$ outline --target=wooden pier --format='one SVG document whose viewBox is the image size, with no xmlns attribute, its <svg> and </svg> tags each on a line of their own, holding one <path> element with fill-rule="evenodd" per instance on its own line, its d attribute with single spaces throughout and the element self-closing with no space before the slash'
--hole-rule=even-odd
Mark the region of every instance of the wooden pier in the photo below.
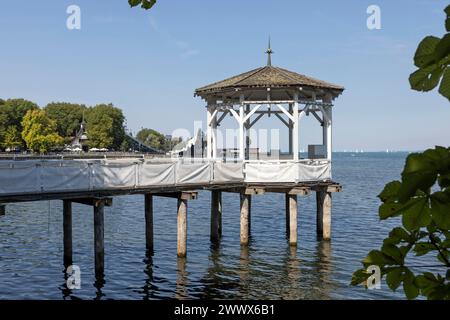
<svg viewBox="0 0 450 320">
<path fill-rule="evenodd" d="M 341 191 L 341 185 L 331 182 L 324 182 L 296 184 L 237 184 L 195 185 L 180 187 L 163 188 L 159 187 L 145 188 L 139 190 L 133 189 L 127 189 L 78 193 L 53 193 L 7 196 L 0 196 L 0 215 L 5 213 L 6 203 L 51 200 L 63 200 L 63 235 L 64 261 L 65 268 L 73 264 L 72 232 L 72 202 L 91 206 L 93 210 L 94 235 L 93 236 L 95 273 L 99 278 L 103 276 L 105 267 L 104 260 L 105 255 L 104 242 L 104 208 L 113 205 L 113 196 L 129 194 L 142 194 L 144 203 L 146 249 L 153 255 L 154 245 L 153 203 L 157 197 L 168 197 L 177 199 L 177 255 L 181 258 L 186 257 L 188 251 L 187 244 L 188 232 L 187 228 L 188 210 L 188 201 L 197 199 L 199 190 L 206 190 L 211 192 L 211 203 L 210 239 L 213 244 L 219 243 L 222 235 L 222 194 L 226 192 L 236 194 L 240 199 L 240 246 L 248 246 L 251 227 L 251 201 L 253 196 L 261 196 L 267 193 L 281 193 L 286 195 L 286 232 L 289 246 L 297 246 L 298 214 L 298 208 L 302 206 L 298 202 L 299 197 L 315 192 L 317 201 L 317 223 L 316 227 L 318 238 L 325 240 L 331 240 L 331 209 L 332 193 Z"/>
</svg>

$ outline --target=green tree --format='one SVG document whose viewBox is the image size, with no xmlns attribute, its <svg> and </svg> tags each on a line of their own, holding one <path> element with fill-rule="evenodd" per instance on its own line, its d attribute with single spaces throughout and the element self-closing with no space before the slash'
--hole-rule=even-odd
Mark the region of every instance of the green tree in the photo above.
<svg viewBox="0 0 450 320">
<path fill-rule="evenodd" d="M 45 153 L 56 147 L 63 145 L 63 139 L 56 133 L 56 122 L 48 117 L 44 110 L 37 109 L 35 110 L 29 110 L 24 117 L 22 123 L 23 128 L 22 135 L 23 140 L 25 141 L 28 148 L 36 152 Z"/>
<path fill-rule="evenodd" d="M 128 2 L 131 7 L 135 7 L 141 5 L 141 8 L 148 10 L 148 9 L 152 8 L 155 3 L 156 5 L 157 0 L 128 0 Z"/>
<path fill-rule="evenodd" d="M 370 275 L 367 271 L 368 266 L 373 265 L 379 266 L 382 274 L 391 290 L 396 290 L 401 284 L 407 299 L 415 299 L 419 294 L 430 299 L 450 299 L 450 161 L 450 148 L 437 147 L 421 153 L 412 154 L 407 157 L 405 166 L 401 176 L 401 181 L 394 181 L 387 184 L 379 196 L 382 204 L 379 208 L 379 216 L 381 220 L 397 217 L 401 217 L 402 225 L 393 229 L 385 239 L 380 250 L 372 250 L 362 262 L 363 267 L 354 273 L 351 284 L 355 285 L 366 282 Z M 430 91 L 440 84 L 439 93 L 450 100 L 450 36 L 448 32 L 443 38 L 431 37 L 426 37 L 419 45 L 414 58 L 415 65 L 419 68 L 410 77 L 410 82 L 412 89 L 422 91 Z M 439 271 L 432 272 L 420 270 L 420 274 L 415 274 L 411 268 L 411 254 L 416 256 L 412 261 L 418 260 L 425 257 L 429 262 L 434 260 Z M 446 14 L 446 31 L 450 32 L 450 5 L 444 10 Z"/>
<path fill-rule="evenodd" d="M 9 99 L 0 104 L 0 145 L 4 145 L 4 141 L 6 132 L 8 128 L 15 127 L 19 133 L 22 131 L 22 126 L 21 122 L 26 113 L 30 110 L 34 110 L 39 108 L 36 103 L 22 99 Z M 22 145 L 25 146 L 25 144 L 22 140 Z"/>
<path fill-rule="evenodd" d="M 166 145 L 166 139 L 164 135 L 155 130 L 146 128 L 143 128 L 138 132 L 136 136 L 137 140 L 141 141 L 143 144 L 148 146 L 159 150 L 163 150 Z"/>
<path fill-rule="evenodd" d="M 83 114 L 87 109 L 85 105 L 76 104 L 61 102 L 53 102 L 48 104 L 44 109 L 48 116 L 52 119 L 56 121 L 57 129 L 57 133 L 61 136 L 65 138 L 66 143 L 70 141 L 71 137 L 73 137 L 79 128 L 83 118 Z"/>
<path fill-rule="evenodd" d="M 9 126 L 5 132 L 4 137 L 3 148 L 8 149 L 6 148 L 13 149 L 19 148 L 23 145 L 23 141 L 19 131 L 18 131 L 17 127 L 13 126 Z"/>
<path fill-rule="evenodd" d="M 102 104 L 88 109 L 86 113 L 86 122 L 89 148 L 105 148 L 119 150 L 125 137 L 124 123 L 125 119 L 122 110 L 113 106 L 112 104 Z"/>
</svg>

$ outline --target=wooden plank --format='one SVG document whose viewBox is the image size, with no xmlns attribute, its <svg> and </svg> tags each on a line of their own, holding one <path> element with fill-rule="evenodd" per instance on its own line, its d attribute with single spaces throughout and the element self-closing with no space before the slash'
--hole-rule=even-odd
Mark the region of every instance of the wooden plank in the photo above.
<svg viewBox="0 0 450 320">
<path fill-rule="evenodd" d="M 188 200 L 181 198 L 179 198 L 178 201 L 177 225 L 177 253 L 178 257 L 186 257 L 187 249 L 187 206 Z"/>
<path fill-rule="evenodd" d="M 182 191 L 180 192 L 171 192 L 157 193 L 153 193 L 154 196 L 162 197 L 177 198 L 177 199 L 180 198 L 184 200 L 193 200 L 197 199 L 198 195 L 198 192 L 194 191 Z"/>
<path fill-rule="evenodd" d="M 153 195 L 151 194 L 145 194 L 144 202 L 145 212 L 145 222 L 146 244 L 146 249 L 151 253 L 153 253 L 154 246 L 153 221 Z"/>
<path fill-rule="evenodd" d="M 73 261 L 72 250 L 72 202 L 68 200 L 64 200 L 63 203 L 63 245 L 64 251 L 63 255 L 64 265 L 66 268 L 71 265 Z"/>
<path fill-rule="evenodd" d="M 342 187 L 341 185 L 337 184 L 332 184 L 330 185 L 319 185 L 311 187 L 311 189 L 317 192 L 330 192 L 332 193 L 337 192 L 341 192 L 343 188 Z"/>
<path fill-rule="evenodd" d="M 101 201 L 103 204 L 103 205 L 108 207 L 112 206 L 112 202 L 113 202 L 112 198 L 102 198 L 92 197 L 88 197 L 86 198 L 82 198 L 70 199 L 71 202 L 87 205 L 92 206 L 97 206 Z"/>
</svg>

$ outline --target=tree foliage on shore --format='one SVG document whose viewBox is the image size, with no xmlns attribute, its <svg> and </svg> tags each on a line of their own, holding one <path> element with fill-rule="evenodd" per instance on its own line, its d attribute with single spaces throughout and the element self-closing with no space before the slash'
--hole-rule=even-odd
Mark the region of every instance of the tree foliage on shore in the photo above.
<svg viewBox="0 0 450 320">
<path fill-rule="evenodd" d="M 402 285 L 405 294 L 408 299 L 413 299 L 420 295 L 430 299 L 450 299 L 450 148 L 438 147 L 421 153 L 415 153 L 408 156 L 401 177 L 401 181 L 395 181 L 388 183 L 378 197 L 383 202 L 379 209 L 379 216 L 381 220 L 397 217 L 401 217 L 402 225 L 393 229 L 385 239 L 380 250 L 371 250 L 362 263 L 364 267 L 354 272 L 351 284 L 355 285 L 366 282 L 371 275 L 366 269 L 372 264 L 380 267 L 381 275 L 385 277 L 389 288 L 394 291 Z M 420 91 L 430 91 L 440 84 L 439 93 L 450 100 L 450 34 L 448 33 L 442 38 L 428 36 L 419 44 L 414 59 L 415 64 L 419 69 L 410 76 L 410 82 L 412 89 Z M 420 259 L 425 256 L 426 261 L 434 261 L 436 265 L 434 271 L 424 271 L 423 267 L 414 267 L 410 264 Z M 450 32 L 450 5 L 445 10 L 446 16 L 445 29 Z M 417 275 L 413 272 L 420 269 Z"/>
<path fill-rule="evenodd" d="M 89 139 L 88 142 L 89 147 L 94 148 L 106 148 L 116 150 L 120 150 L 125 136 L 124 124 L 125 118 L 121 109 L 115 107 L 111 104 L 101 104 L 90 108 L 86 114 L 87 131 Z"/>
<path fill-rule="evenodd" d="M 62 146 L 64 142 L 63 138 L 58 135 L 56 121 L 49 118 L 44 110 L 36 109 L 32 110 L 29 110 L 25 115 L 22 121 L 23 130 L 22 133 L 22 137 L 28 148 L 36 152 L 45 153 L 56 147 Z"/>
<path fill-rule="evenodd" d="M 170 138 L 153 129 L 143 128 L 137 134 L 135 138 L 144 144 L 155 149 L 167 152 L 168 151 L 172 150 L 175 145 L 181 142 L 181 138 L 175 137 L 174 138 L 170 137 Z"/>
<path fill-rule="evenodd" d="M 63 136 L 67 144 L 75 134 L 80 127 L 80 123 L 82 122 L 84 113 L 89 109 L 84 105 L 62 102 L 53 102 L 48 104 L 44 109 L 47 115 L 52 119 L 56 121 L 57 128 L 57 132 L 62 138 Z"/>
<path fill-rule="evenodd" d="M 18 133 L 22 132 L 22 120 L 26 113 L 30 110 L 34 110 L 39 108 L 38 105 L 30 101 L 23 99 L 9 99 L 5 100 L 0 100 L 0 148 L 25 147 L 25 143 Z M 16 143 L 19 139 L 20 144 Z"/>
</svg>

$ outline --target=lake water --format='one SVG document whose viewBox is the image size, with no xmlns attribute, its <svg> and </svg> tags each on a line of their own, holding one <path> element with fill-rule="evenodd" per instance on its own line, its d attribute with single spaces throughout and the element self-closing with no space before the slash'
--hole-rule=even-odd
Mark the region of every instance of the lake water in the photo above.
<svg viewBox="0 0 450 320">
<path fill-rule="evenodd" d="M 209 235 L 210 193 L 200 191 L 198 200 L 189 201 L 188 218 L 188 255 L 186 259 L 176 259 L 176 199 L 154 198 L 155 251 L 153 256 L 146 257 L 143 195 L 114 197 L 113 206 L 105 210 L 105 282 L 96 282 L 94 275 L 93 246 L 93 213 L 91 207 L 73 204 L 73 262 L 81 268 L 81 289 L 71 291 L 65 287 L 62 234 L 62 201 L 48 201 L 7 205 L 7 215 L 0 217 L 0 299 L 148 299 L 171 298 L 254 299 L 381 299 L 402 298 L 403 293 L 392 293 L 383 281 L 380 291 L 349 286 L 352 272 L 361 267 L 360 261 L 370 249 L 379 248 L 383 238 L 398 221 L 378 221 L 379 200 L 376 196 L 387 182 L 399 178 L 407 153 L 335 153 L 333 164 L 333 179 L 344 186 L 343 193 L 333 194 L 332 242 L 317 241 L 315 232 L 315 194 L 299 198 L 299 246 L 294 249 L 288 246 L 285 233 L 285 200 L 282 194 L 268 194 L 253 197 L 251 238 L 249 248 L 241 248 L 239 242 L 239 194 L 223 194 L 223 236 L 219 248 L 210 247 Z"/>
</svg>

